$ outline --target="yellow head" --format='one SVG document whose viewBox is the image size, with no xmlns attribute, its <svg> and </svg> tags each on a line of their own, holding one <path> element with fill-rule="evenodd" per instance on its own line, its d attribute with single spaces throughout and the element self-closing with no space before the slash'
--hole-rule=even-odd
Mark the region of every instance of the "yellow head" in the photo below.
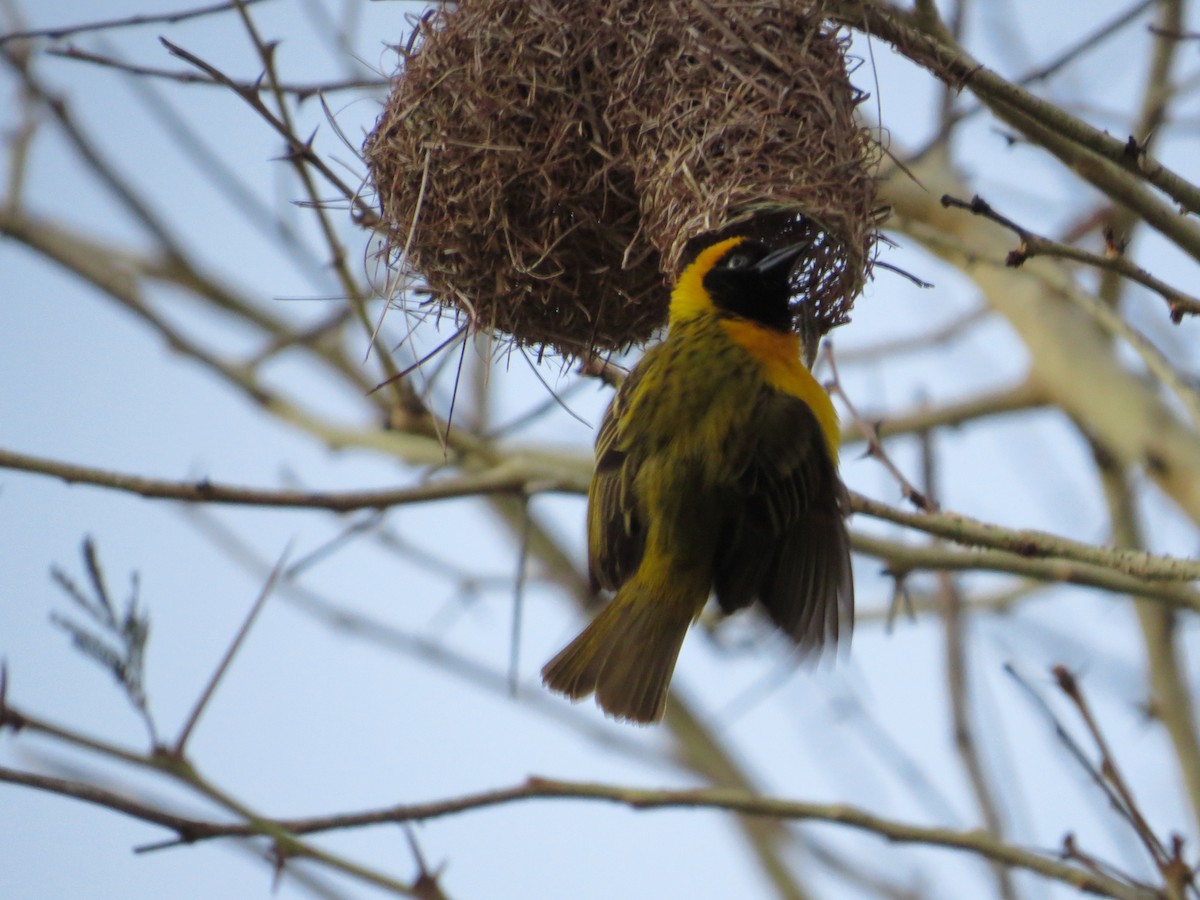
<svg viewBox="0 0 1200 900">
<path fill-rule="evenodd" d="M 684 269 L 676 283 L 671 298 L 669 317 L 671 324 L 713 311 L 714 307 L 712 298 L 704 287 L 704 277 L 720 260 L 731 249 L 745 242 L 746 238 L 742 236 L 736 236 L 718 242 L 702 250 L 690 264 Z"/>
<path fill-rule="evenodd" d="M 714 311 L 749 320 L 777 332 L 791 332 L 793 319 L 790 307 L 792 264 L 807 247 L 808 243 L 798 243 L 776 249 L 742 236 L 735 236 L 717 242 L 701 251 L 682 273 L 672 294 L 670 317 L 672 323 Z"/>
</svg>

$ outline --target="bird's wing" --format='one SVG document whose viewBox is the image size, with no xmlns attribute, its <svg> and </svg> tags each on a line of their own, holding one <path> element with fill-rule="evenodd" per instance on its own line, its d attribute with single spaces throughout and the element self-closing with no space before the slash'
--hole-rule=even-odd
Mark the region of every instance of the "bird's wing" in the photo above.
<svg viewBox="0 0 1200 900">
<path fill-rule="evenodd" d="M 628 438 L 628 408 L 639 383 L 641 367 L 634 369 L 623 382 L 603 418 L 596 443 L 596 462 L 588 499 L 588 527 L 589 573 L 593 589 L 600 587 L 615 591 L 636 571 L 644 551 L 646 530 L 645 519 L 638 505 L 633 485 L 643 453 Z"/>
<path fill-rule="evenodd" d="M 714 578 L 719 603 L 728 612 L 760 600 L 771 619 L 803 649 L 812 649 L 837 640 L 839 632 L 852 627 L 853 593 L 848 538 L 843 519 L 846 511 L 845 491 L 814 414 L 802 400 L 769 387 L 760 392 L 752 418 L 752 429 L 757 438 L 728 507 L 730 511 L 723 530 Z"/>
</svg>

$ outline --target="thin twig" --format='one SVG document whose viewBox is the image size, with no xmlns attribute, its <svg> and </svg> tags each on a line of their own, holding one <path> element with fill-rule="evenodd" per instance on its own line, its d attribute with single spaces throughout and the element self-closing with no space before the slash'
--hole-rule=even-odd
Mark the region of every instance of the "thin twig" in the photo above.
<svg viewBox="0 0 1200 900">
<path fill-rule="evenodd" d="M 165 38 L 160 38 L 160 42 L 172 54 L 204 72 L 215 81 L 226 86 L 249 105 L 285 140 L 292 158 L 301 161 L 317 170 L 345 199 L 354 205 L 357 213 L 367 221 L 374 221 L 377 213 L 358 196 L 358 192 L 345 183 L 313 149 L 311 143 L 300 138 L 289 128 L 288 124 L 268 109 L 262 101 L 257 90 L 243 90 L 239 83 L 210 64 Z M 243 0 L 234 0 L 237 4 Z"/>
<path fill-rule="evenodd" d="M 922 405 L 910 411 L 897 413 L 862 414 L 866 421 L 873 423 L 877 437 L 884 438 L 905 434 L 918 434 L 944 427 L 955 427 L 994 416 L 1043 408 L 1048 402 L 1045 390 L 1032 379 L 1026 378 L 1019 383 L 994 389 L 940 406 Z M 856 423 L 852 423 L 842 431 L 841 446 L 849 446 L 866 440 Z"/>
<path fill-rule="evenodd" d="M 824 351 L 830 367 L 832 378 L 831 391 L 839 396 L 867 443 L 867 454 L 880 462 L 895 479 L 900 486 L 903 496 L 914 505 L 927 512 L 936 512 L 936 505 L 907 479 L 888 455 L 880 437 L 877 425 L 862 418 L 841 383 L 838 373 L 832 342 L 826 341 L 824 345 Z"/>
<path fill-rule="evenodd" d="M 54 40 L 78 34 L 99 31 L 106 31 L 152 24 L 176 24 L 180 22 L 213 14 L 232 11 L 238 1 L 250 6 L 263 0 L 235 0 L 235 2 L 224 2 L 177 12 L 157 15 L 148 15 L 144 14 L 48 29 L 30 30 L 0 35 L 0 45 L 9 41 L 42 38 Z"/>
<path fill-rule="evenodd" d="M 1171 858 L 1170 853 L 1147 821 L 1124 777 L 1106 739 L 1074 674 L 1063 665 L 1053 667 L 1053 675 L 1060 689 L 1075 705 L 1100 754 L 1100 772 L 1105 781 L 1113 788 L 1121 809 L 1161 873 Z"/>
<path fill-rule="evenodd" d="M 223 485 L 206 480 L 181 482 L 113 472 L 4 450 L 0 450 L 0 468 L 31 472 L 61 479 L 69 483 L 84 483 L 126 492 L 149 498 L 192 502 L 274 507 L 318 509 L 342 512 L 497 493 L 528 494 L 555 492 L 586 493 L 588 474 L 581 460 L 576 477 L 566 465 L 554 466 L 549 458 L 531 456 L 525 462 L 515 456 L 491 469 L 438 480 L 409 488 L 329 493 L 320 491 L 270 490 Z M 559 470 L 554 476 L 550 474 L 546 465 Z"/>
<path fill-rule="evenodd" d="M 1136 597 L 1135 610 L 1142 634 L 1148 689 L 1147 707 L 1153 717 L 1162 723 L 1173 746 L 1180 775 L 1189 797 L 1194 821 L 1200 821 L 1200 741 L 1194 715 L 1194 704 L 1179 636 L 1180 619 L 1177 610 Z M 1108 508 L 1114 542 L 1121 546 L 1140 548 L 1144 547 L 1137 500 L 1128 475 L 1111 454 L 1093 438 L 1085 436 L 1091 445 Z"/>
<path fill-rule="evenodd" d="M 527 501 L 525 505 L 525 525 L 521 530 L 517 558 L 517 564 L 513 587 L 513 604 L 510 641 L 509 680 L 510 692 L 514 698 L 518 696 L 520 664 L 520 642 L 525 601 L 525 588 L 527 579 L 529 552 L 529 528 L 531 520 Z"/>
<path fill-rule="evenodd" d="M 212 697 L 218 685 L 246 638 L 252 625 L 258 616 L 275 586 L 290 551 L 290 547 L 284 550 L 235 636 L 190 713 L 172 749 L 172 753 L 179 758 L 183 757 L 187 741 Z"/>
<path fill-rule="evenodd" d="M 961 314 L 954 316 L 942 325 L 907 336 L 884 338 L 874 343 L 856 347 L 839 349 L 839 362 L 845 365 L 864 363 L 878 364 L 897 356 L 913 353 L 925 353 L 932 347 L 949 343 L 988 319 L 992 314 L 991 308 L 981 304 Z"/>
<path fill-rule="evenodd" d="M 142 77 L 160 79 L 180 84 L 210 86 L 226 89 L 228 85 L 212 77 L 185 70 L 168 69 L 130 63 L 117 58 L 89 51 L 73 46 L 62 48 L 49 48 L 45 55 L 88 63 Z M 302 101 L 311 97 L 349 91 L 366 90 L 377 91 L 387 87 L 388 81 L 383 78 L 360 78 L 332 81 L 304 83 L 281 82 L 278 89 L 281 93 L 294 96 Z M 265 92 L 271 89 L 260 81 L 236 82 L 239 91 L 251 91 Z"/>
<path fill-rule="evenodd" d="M 1116 244 L 1110 245 L 1111 253 L 1103 256 L 1036 234 L 997 212 L 987 202 L 977 195 L 968 202 L 944 194 L 941 201 L 943 206 L 964 209 L 1002 225 L 1015 233 L 1020 241 L 1019 247 L 1007 255 L 1006 264 L 1014 268 L 1019 267 L 1027 260 L 1040 256 L 1059 258 L 1083 263 L 1101 270 L 1110 271 L 1143 285 L 1168 300 L 1171 319 L 1178 324 L 1185 315 L 1200 315 L 1200 299 L 1175 288 L 1130 261 Z"/>
</svg>

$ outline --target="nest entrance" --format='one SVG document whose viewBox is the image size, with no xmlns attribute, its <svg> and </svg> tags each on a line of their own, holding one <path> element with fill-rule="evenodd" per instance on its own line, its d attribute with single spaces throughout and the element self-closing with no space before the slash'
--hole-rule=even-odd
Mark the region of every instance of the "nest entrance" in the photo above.
<svg viewBox="0 0 1200 900">
<path fill-rule="evenodd" d="M 824 26 L 818 4 L 796 0 L 466 0 L 424 18 L 365 151 L 386 226 L 387 251 L 394 264 L 407 246 L 405 266 L 425 281 L 435 301 L 464 313 L 473 327 L 506 335 L 519 343 L 575 356 L 644 342 L 665 320 L 668 293 L 691 238 L 733 225 L 770 243 L 811 239 L 813 249 L 797 274 L 798 296 L 822 332 L 842 321 L 869 273 L 875 236 L 874 146 L 853 115 L 863 96 L 848 81 L 844 39 Z"/>
</svg>

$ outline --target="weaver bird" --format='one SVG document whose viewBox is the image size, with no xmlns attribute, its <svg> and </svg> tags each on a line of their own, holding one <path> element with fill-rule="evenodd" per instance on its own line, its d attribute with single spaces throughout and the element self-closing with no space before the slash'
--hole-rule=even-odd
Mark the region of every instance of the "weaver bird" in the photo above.
<svg viewBox="0 0 1200 900">
<path fill-rule="evenodd" d="M 612 717 L 645 724 L 662 718 L 673 670 L 686 632 L 713 592 L 726 613 L 757 603 L 802 651 L 816 651 L 850 632 L 853 622 L 853 590 L 848 537 L 845 529 L 846 493 L 837 471 L 838 425 L 831 399 L 801 360 L 800 336 L 792 329 L 790 274 L 806 243 L 775 250 L 745 237 L 732 237 L 703 248 L 681 274 L 671 295 L 668 334 L 662 343 L 650 349 L 622 384 L 604 416 L 596 443 L 596 466 L 588 497 L 589 568 L 593 587 L 616 591 L 615 597 L 578 636 L 541 670 L 546 686 L 577 701 L 594 692 L 601 708 Z"/>
</svg>

